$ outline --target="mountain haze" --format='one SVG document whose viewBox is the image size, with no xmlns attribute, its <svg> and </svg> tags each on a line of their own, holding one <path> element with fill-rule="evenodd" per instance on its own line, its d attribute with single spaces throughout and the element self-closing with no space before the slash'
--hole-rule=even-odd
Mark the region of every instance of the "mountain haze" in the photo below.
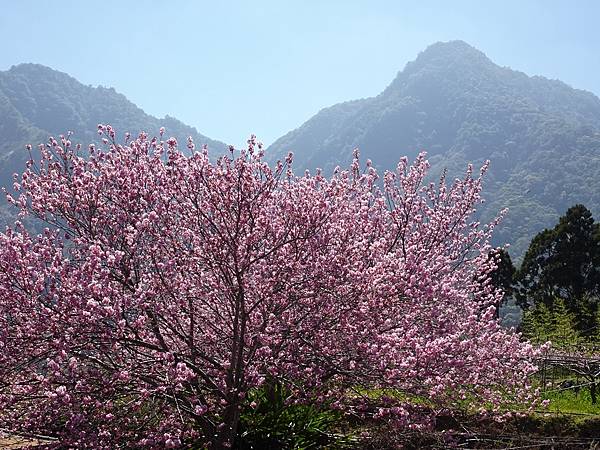
<svg viewBox="0 0 600 450">
<path fill-rule="evenodd" d="M 166 127 L 166 136 L 174 136 L 181 141 L 189 136 L 193 137 L 197 145 L 207 144 L 215 152 L 223 152 L 227 148 L 225 144 L 208 138 L 189 126 L 172 117 L 167 116 L 161 119 L 149 115 L 112 88 L 86 86 L 66 74 L 38 64 L 20 64 L 0 73 L 0 185 L 5 185 L 10 182 L 12 172 L 22 172 L 27 154 L 23 147 L 28 143 L 35 144 L 46 142 L 49 136 L 57 136 L 71 130 L 75 133 L 71 140 L 82 143 L 86 149 L 87 144 L 98 141 L 97 123 L 111 124 L 117 131 L 120 140 L 126 131 L 135 136 L 141 131 L 145 131 L 152 135 L 158 134 L 160 126 Z"/>
<path fill-rule="evenodd" d="M 451 175 L 461 175 L 468 161 L 481 165 L 487 158 L 492 162 L 483 196 L 488 200 L 482 211 L 482 219 L 487 220 L 507 206 L 510 212 L 496 234 L 496 243 L 512 243 L 512 256 L 521 257 L 531 238 L 541 229 L 551 226 L 568 207 L 576 203 L 585 203 L 597 216 L 600 211 L 600 99 L 588 92 L 572 88 L 561 82 L 537 76 L 533 77 L 495 64 L 480 51 L 461 41 L 433 44 L 405 67 L 382 93 L 375 97 L 341 103 L 322 110 L 297 129 L 290 132 L 273 143 L 267 153 L 274 160 L 293 150 L 296 169 L 321 167 L 327 174 L 337 165 L 344 166 L 350 162 L 353 148 L 360 147 L 362 160 L 371 159 L 379 169 L 393 169 L 402 155 L 413 157 L 421 150 L 426 150 L 436 176 L 446 167 Z"/>
<path fill-rule="evenodd" d="M 461 41 L 433 44 L 406 66 L 383 92 L 375 97 L 350 101 L 325 108 L 301 126 L 277 140 L 267 151 L 268 158 L 279 159 L 290 150 L 295 153 L 294 165 L 297 171 L 319 167 L 330 173 L 335 166 L 349 164 L 353 148 L 360 147 L 363 161 L 371 158 L 379 170 L 393 169 L 402 155 L 413 157 L 421 150 L 427 150 L 436 177 L 446 167 L 452 175 L 460 175 L 469 161 L 477 165 L 489 158 L 492 163 L 486 182 L 484 195 L 488 201 L 482 209 L 482 220 L 488 220 L 506 206 L 511 210 L 496 234 L 496 243 L 512 243 L 512 256 L 519 259 L 533 236 L 542 229 L 553 225 L 569 206 L 582 202 L 599 218 L 600 210 L 600 99 L 588 92 L 574 89 L 559 81 L 527 75 L 495 64 L 481 52 Z M 226 151 L 225 144 L 210 139 L 170 116 L 160 119 L 149 115 L 111 88 L 85 86 L 66 74 L 35 64 L 22 64 L 0 73 L 0 185 L 11 185 L 12 173 L 23 171 L 26 154 L 24 144 L 46 142 L 48 136 L 74 131 L 73 141 L 85 144 L 97 141 L 96 127 L 97 123 L 111 123 L 121 136 L 127 131 L 136 134 L 142 129 L 154 135 L 160 126 L 166 126 L 166 135 L 183 139 L 191 135 L 197 144 L 208 144 L 214 154 Z"/>
</svg>

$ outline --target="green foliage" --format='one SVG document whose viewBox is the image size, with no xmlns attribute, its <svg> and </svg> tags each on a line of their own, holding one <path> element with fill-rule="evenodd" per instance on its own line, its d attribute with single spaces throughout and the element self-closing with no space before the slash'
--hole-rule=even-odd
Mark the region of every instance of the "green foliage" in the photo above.
<svg viewBox="0 0 600 450">
<path fill-rule="evenodd" d="M 524 307 L 543 304 L 551 309 L 566 307 L 568 311 L 574 315 L 576 329 L 585 334 L 592 332 L 597 326 L 597 300 L 600 293 L 600 240 L 599 225 L 595 223 L 590 211 L 582 205 L 575 205 L 567 210 L 566 214 L 560 218 L 559 223 L 552 229 L 546 229 L 533 238 L 516 278 L 519 283 L 516 300 Z M 560 305 L 554 306 L 557 297 L 563 300 Z"/>
<path fill-rule="evenodd" d="M 521 325 L 521 330 L 526 338 L 536 344 L 541 344 L 550 341 L 554 348 L 572 347 L 582 343 L 584 339 L 576 328 L 576 319 L 575 314 L 571 312 L 566 308 L 563 300 L 557 297 L 550 308 L 544 303 L 540 303 L 524 312 L 523 319 Z"/>
<path fill-rule="evenodd" d="M 544 394 L 544 397 L 550 400 L 549 411 L 558 413 L 577 414 L 587 414 L 600 416 L 600 403 L 593 403 L 591 397 L 590 390 L 586 388 L 583 388 L 577 391 L 572 389 L 554 390 L 548 392 Z M 580 383 L 585 384 L 586 380 L 582 379 Z"/>
<path fill-rule="evenodd" d="M 513 264 L 509 253 L 503 248 L 492 250 L 488 256 L 489 258 L 494 260 L 496 268 L 490 275 L 491 282 L 497 289 L 501 289 L 504 293 L 503 299 L 497 306 L 496 313 L 499 318 L 500 316 L 501 309 L 511 298 L 513 293 L 514 275 L 516 270 Z M 506 311 L 503 311 L 503 323 L 505 323 Z"/>
<path fill-rule="evenodd" d="M 248 406 L 253 403 L 255 407 L 247 406 L 241 415 L 239 436 L 236 448 L 243 449 L 280 450 L 287 449 L 304 450 L 325 448 L 336 449 L 351 448 L 354 440 L 340 431 L 344 423 L 341 413 L 326 408 L 308 404 L 299 404 L 291 401 L 290 392 L 280 384 L 267 384 L 262 388 L 251 392 L 248 398 Z"/>
<path fill-rule="evenodd" d="M 491 274 L 491 280 L 494 286 L 502 289 L 507 296 L 512 295 L 513 289 L 513 279 L 516 271 L 509 253 L 504 249 L 501 248 L 491 253 L 490 258 L 494 258 L 497 267 Z"/>
</svg>

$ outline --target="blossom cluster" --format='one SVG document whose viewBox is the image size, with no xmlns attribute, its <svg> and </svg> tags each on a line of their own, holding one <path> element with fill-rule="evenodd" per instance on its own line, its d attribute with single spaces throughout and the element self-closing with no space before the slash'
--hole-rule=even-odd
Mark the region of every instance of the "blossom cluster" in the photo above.
<svg viewBox="0 0 600 450">
<path fill-rule="evenodd" d="M 507 402 L 537 400 L 527 381 L 534 368 L 530 358 L 536 352 L 513 332 L 500 327 L 493 311 L 501 296 L 488 279 L 494 267 L 489 238 L 498 221 L 482 226 L 472 216 L 481 199 L 483 168 L 477 177 L 470 166 L 462 179 L 426 184 L 428 163 L 423 153 L 411 164 L 403 157 L 396 168 L 380 177 L 369 160 L 362 170 L 357 151 L 352 166 L 326 177 L 320 170 L 297 177 L 292 170 L 293 156 L 269 166 L 262 145 L 252 135 L 245 149 L 214 159 L 188 139 L 185 151 L 179 150 L 176 139 L 150 138 L 144 133 L 118 144 L 114 128 L 99 124 L 102 145 L 72 146 L 68 136 L 39 147 L 39 159 L 32 158 L 7 197 L 25 217 L 36 218 L 46 227 L 36 235 L 17 222 L 0 237 L 0 425 L 58 437 L 61 445 L 82 448 L 174 448 L 196 444 L 231 447 L 249 391 L 274 380 L 286 383 L 298 402 L 308 400 L 358 414 L 370 414 L 408 427 L 430 422 L 437 412 L 474 399 L 494 413 L 502 413 Z M 415 398 L 426 399 L 426 412 L 409 403 Z"/>
</svg>

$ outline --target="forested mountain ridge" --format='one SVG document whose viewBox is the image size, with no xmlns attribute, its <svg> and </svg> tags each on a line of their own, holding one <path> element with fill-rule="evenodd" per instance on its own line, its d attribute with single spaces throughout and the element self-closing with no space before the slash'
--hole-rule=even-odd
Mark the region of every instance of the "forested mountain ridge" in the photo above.
<svg viewBox="0 0 600 450">
<path fill-rule="evenodd" d="M 125 131 L 135 136 L 141 131 L 145 131 L 152 135 L 156 135 L 162 125 L 166 128 L 166 137 L 174 136 L 181 141 L 192 135 L 197 145 L 207 144 L 214 154 L 224 152 L 227 146 L 221 142 L 210 139 L 200 133 L 195 129 L 170 116 L 160 119 L 149 115 L 112 88 L 86 86 L 66 74 L 38 64 L 20 64 L 0 73 L 0 185 L 5 186 L 12 184 L 12 173 L 23 171 L 27 153 L 23 147 L 29 143 L 33 145 L 46 142 L 49 136 L 57 136 L 71 130 L 75 133 L 72 139 L 74 143 L 82 143 L 86 149 L 87 144 L 98 141 L 100 137 L 96 133 L 98 123 L 110 124 L 118 131 L 118 139 L 122 141 Z"/>
<path fill-rule="evenodd" d="M 506 206 L 511 210 L 496 234 L 497 243 L 509 242 L 513 245 L 511 252 L 519 260 L 533 235 L 554 223 L 567 208 L 576 203 L 585 203 L 596 215 L 600 209 L 600 99 L 588 92 L 571 88 L 562 82 L 537 76 L 533 77 L 495 64 L 481 52 L 461 41 L 433 44 L 406 66 L 383 92 L 375 97 L 342 103 L 322 110 L 299 128 L 278 139 L 266 153 L 276 160 L 289 151 L 294 151 L 296 170 L 320 167 L 327 173 L 337 166 L 350 162 L 353 148 L 359 147 L 363 160 L 372 159 L 379 169 L 393 169 L 402 154 L 413 158 L 421 149 L 428 152 L 433 174 L 438 174 L 446 166 L 452 175 L 460 175 L 468 161 L 479 165 L 488 158 L 492 162 L 483 196 L 489 201 L 482 208 L 482 219 L 488 220 Z"/>
</svg>

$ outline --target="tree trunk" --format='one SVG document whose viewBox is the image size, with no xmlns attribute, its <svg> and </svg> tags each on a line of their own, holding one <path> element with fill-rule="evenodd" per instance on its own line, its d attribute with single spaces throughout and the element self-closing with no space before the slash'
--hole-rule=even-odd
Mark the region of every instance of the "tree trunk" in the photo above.
<svg viewBox="0 0 600 450">
<path fill-rule="evenodd" d="M 596 404 L 597 403 L 596 390 L 596 379 L 594 378 L 591 383 L 590 386 L 590 391 L 592 404 Z"/>
<path fill-rule="evenodd" d="M 238 430 L 240 415 L 240 404 L 233 404 L 226 409 L 223 421 L 223 426 L 219 431 L 211 450 L 224 450 L 233 448 Z"/>
</svg>

